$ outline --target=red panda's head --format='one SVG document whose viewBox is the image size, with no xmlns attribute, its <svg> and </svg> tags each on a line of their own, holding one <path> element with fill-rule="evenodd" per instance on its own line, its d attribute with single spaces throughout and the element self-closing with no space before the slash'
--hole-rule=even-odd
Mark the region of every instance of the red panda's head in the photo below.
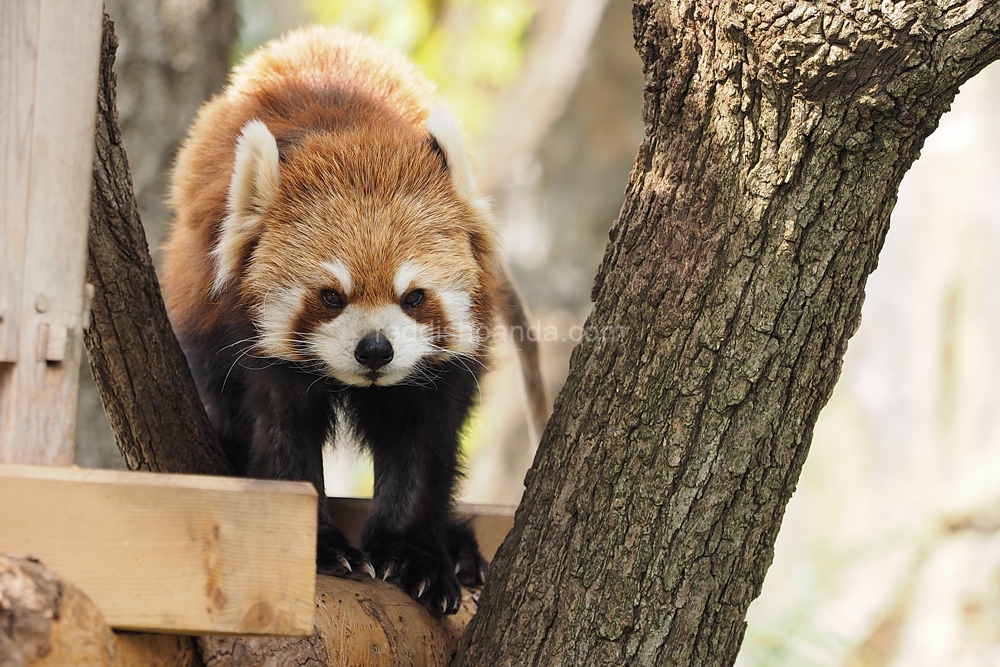
<svg viewBox="0 0 1000 667">
<path fill-rule="evenodd" d="M 481 357 L 492 321 L 492 287 L 496 272 L 496 245 L 453 118 L 446 110 L 435 110 L 423 129 L 404 124 L 366 124 L 285 138 L 279 120 L 272 123 L 274 131 L 257 119 L 245 124 L 238 140 L 228 200 L 228 212 L 213 253 L 216 267 L 214 293 L 234 287 L 258 329 L 256 348 L 263 354 L 295 362 L 353 386 L 386 385 L 421 381 L 436 363 L 455 357 Z"/>
</svg>

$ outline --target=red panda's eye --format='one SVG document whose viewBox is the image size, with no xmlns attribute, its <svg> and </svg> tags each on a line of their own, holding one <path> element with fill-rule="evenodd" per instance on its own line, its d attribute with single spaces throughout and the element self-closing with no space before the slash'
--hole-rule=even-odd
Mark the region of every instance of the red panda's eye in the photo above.
<svg viewBox="0 0 1000 667">
<path fill-rule="evenodd" d="M 403 298 L 403 306 L 409 308 L 417 307 L 424 301 L 424 294 L 423 290 L 418 289 L 410 292 Z"/>
<path fill-rule="evenodd" d="M 324 304 L 325 305 L 330 308 L 340 309 L 345 307 L 345 302 L 342 296 L 334 290 L 321 290 L 321 298 Z"/>
</svg>

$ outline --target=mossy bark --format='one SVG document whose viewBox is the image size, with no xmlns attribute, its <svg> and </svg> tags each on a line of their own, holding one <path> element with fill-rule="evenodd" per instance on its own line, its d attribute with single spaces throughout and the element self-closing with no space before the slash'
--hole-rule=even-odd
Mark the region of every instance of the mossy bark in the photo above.
<svg viewBox="0 0 1000 667">
<path fill-rule="evenodd" d="M 740 2 L 639 0 L 634 7 L 635 37 L 646 73 L 645 135 L 593 294 L 594 310 L 530 472 L 514 528 L 494 561 L 492 580 L 455 661 L 455 665 L 728 665 L 734 662 L 744 633 L 746 608 L 759 593 L 787 501 L 794 490 L 819 412 L 833 389 L 849 339 L 858 326 L 866 278 L 876 266 L 899 183 L 963 82 L 1000 55 L 1000 2 Z"/>
</svg>

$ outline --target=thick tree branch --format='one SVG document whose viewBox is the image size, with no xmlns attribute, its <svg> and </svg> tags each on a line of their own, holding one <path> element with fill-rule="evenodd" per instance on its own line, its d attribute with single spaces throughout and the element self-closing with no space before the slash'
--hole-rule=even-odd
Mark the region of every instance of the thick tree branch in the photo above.
<svg viewBox="0 0 1000 667">
<path fill-rule="evenodd" d="M 813 426 L 837 379 L 848 340 L 858 325 L 865 281 L 876 264 L 900 181 L 963 82 L 1000 55 L 1000 3 L 961 3 L 942 11 L 934 3 L 786 2 L 731 3 L 639 0 L 634 11 L 637 46 L 645 64 L 647 139 L 640 149 L 625 201 L 594 289 L 590 333 L 574 353 L 570 375 L 536 456 L 514 528 L 494 561 L 494 575 L 456 664 L 529 665 L 629 664 L 720 665 L 734 662 L 744 630 L 745 609 L 760 590 L 782 515 L 806 456 Z"/>
<path fill-rule="evenodd" d="M 228 475 L 232 473 L 200 400 L 184 356 L 169 323 L 139 217 L 127 161 L 117 121 L 114 64 L 117 42 L 111 21 L 105 16 L 98 102 L 98 111 L 87 281 L 95 286 L 91 325 L 85 336 L 91 367 L 119 446 L 130 470 Z"/>
</svg>

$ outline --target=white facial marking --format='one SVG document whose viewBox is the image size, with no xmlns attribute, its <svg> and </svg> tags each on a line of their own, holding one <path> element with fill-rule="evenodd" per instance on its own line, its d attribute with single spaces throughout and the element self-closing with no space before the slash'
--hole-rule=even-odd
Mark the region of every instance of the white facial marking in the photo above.
<svg viewBox="0 0 1000 667">
<path fill-rule="evenodd" d="M 312 352 L 328 366 L 330 374 L 346 384 L 363 387 L 372 385 L 387 386 L 400 382 L 412 373 L 420 361 L 433 352 L 431 329 L 409 318 L 398 305 L 384 306 L 373 309 L 349 303 L 338 317 L 319 326 L 309 340 Z M 378 370 L 378 375 L 373 379 L 371 370 L 357 361 L 353 355 L 361 339 L 376 331 L 388 340 L 393 349 L 393 360 Z"/>
<path fill-rule="evenodd" d="M 393 284 L 397 298 L 402 298 L 408 290 L 417 287 L 428 289 L 439 301 L 448 327 L 446 341 L 441 341 L 442 332 L 433 325 L 420 323 L 398 304 L 374 307 L 349 303 L 335 316 L 317 326 L 305 339 L 309 357 L 323 362 L 329 374 L 345 384 L 362 387 L 392 385 L 408 380 L 420 382 L 423 361 L 453 355 L 474 354 L 483 342 L 483 333 L 477 329 L 473 316 L 471 295 L 463 289 L 437 287 L 416 282 L 428 279 L 426 267 L 411 261 L 403 264 L 395 274 Z M 259 310 L 258 325 L 261 332 L 260 348 L 267 354 L 290 360 L 299 360 L 303 351 L 295 347 L 296 335 L 292 328 L 309 295 L 308 288 L 298 286 L 272 290 Z M 392 360 L 375 371 L 358 361 L 355 354 L 361 341 L 374 332 L 388 340 L 392 350 Z M 348 292 L 353 286 L 352 276 L 343 261 L 332 258 L 321 265 Z"/>
<path fill-rule="evenodd" d="M 480 342 L 480 334 L 475 328 L 471 315 L 471 298 L 468 293 L 458 290 L 442 290 L 438 294 L 444 308 L 447 319 L 450 325 L 449 348 L 458 353 L 474 353 Z"/>
<path fill-rule="evenodd" d="M 322 267 L 328 271 L 340 284 L 345 296 L 350 294 L 352 287 L 352 280 L 350 272 L 345 264 L 340 259 L 332 259 L 323 263 Z"/>
<path fill-rule="evenodd" d="M 394 286 L 397 297 L 402 298 L 409 287 L 420 272 L 421 267 L 413 261 L 408 261 L 403 263 L 397 272 L 394 278 Z"/>
<path fill-rule="evenodd" d="M 268 293 L 259 309 L 257 320 L 257 325 L 261 332 L 259 347 L 268 355 L 290 360 L 294 360 L 298 357 L 293 346 L 293 325 L 297 316 L 303 307 L 307 291 L 304 287 L 294 286 L 273 290 Z"/>
</svg>

